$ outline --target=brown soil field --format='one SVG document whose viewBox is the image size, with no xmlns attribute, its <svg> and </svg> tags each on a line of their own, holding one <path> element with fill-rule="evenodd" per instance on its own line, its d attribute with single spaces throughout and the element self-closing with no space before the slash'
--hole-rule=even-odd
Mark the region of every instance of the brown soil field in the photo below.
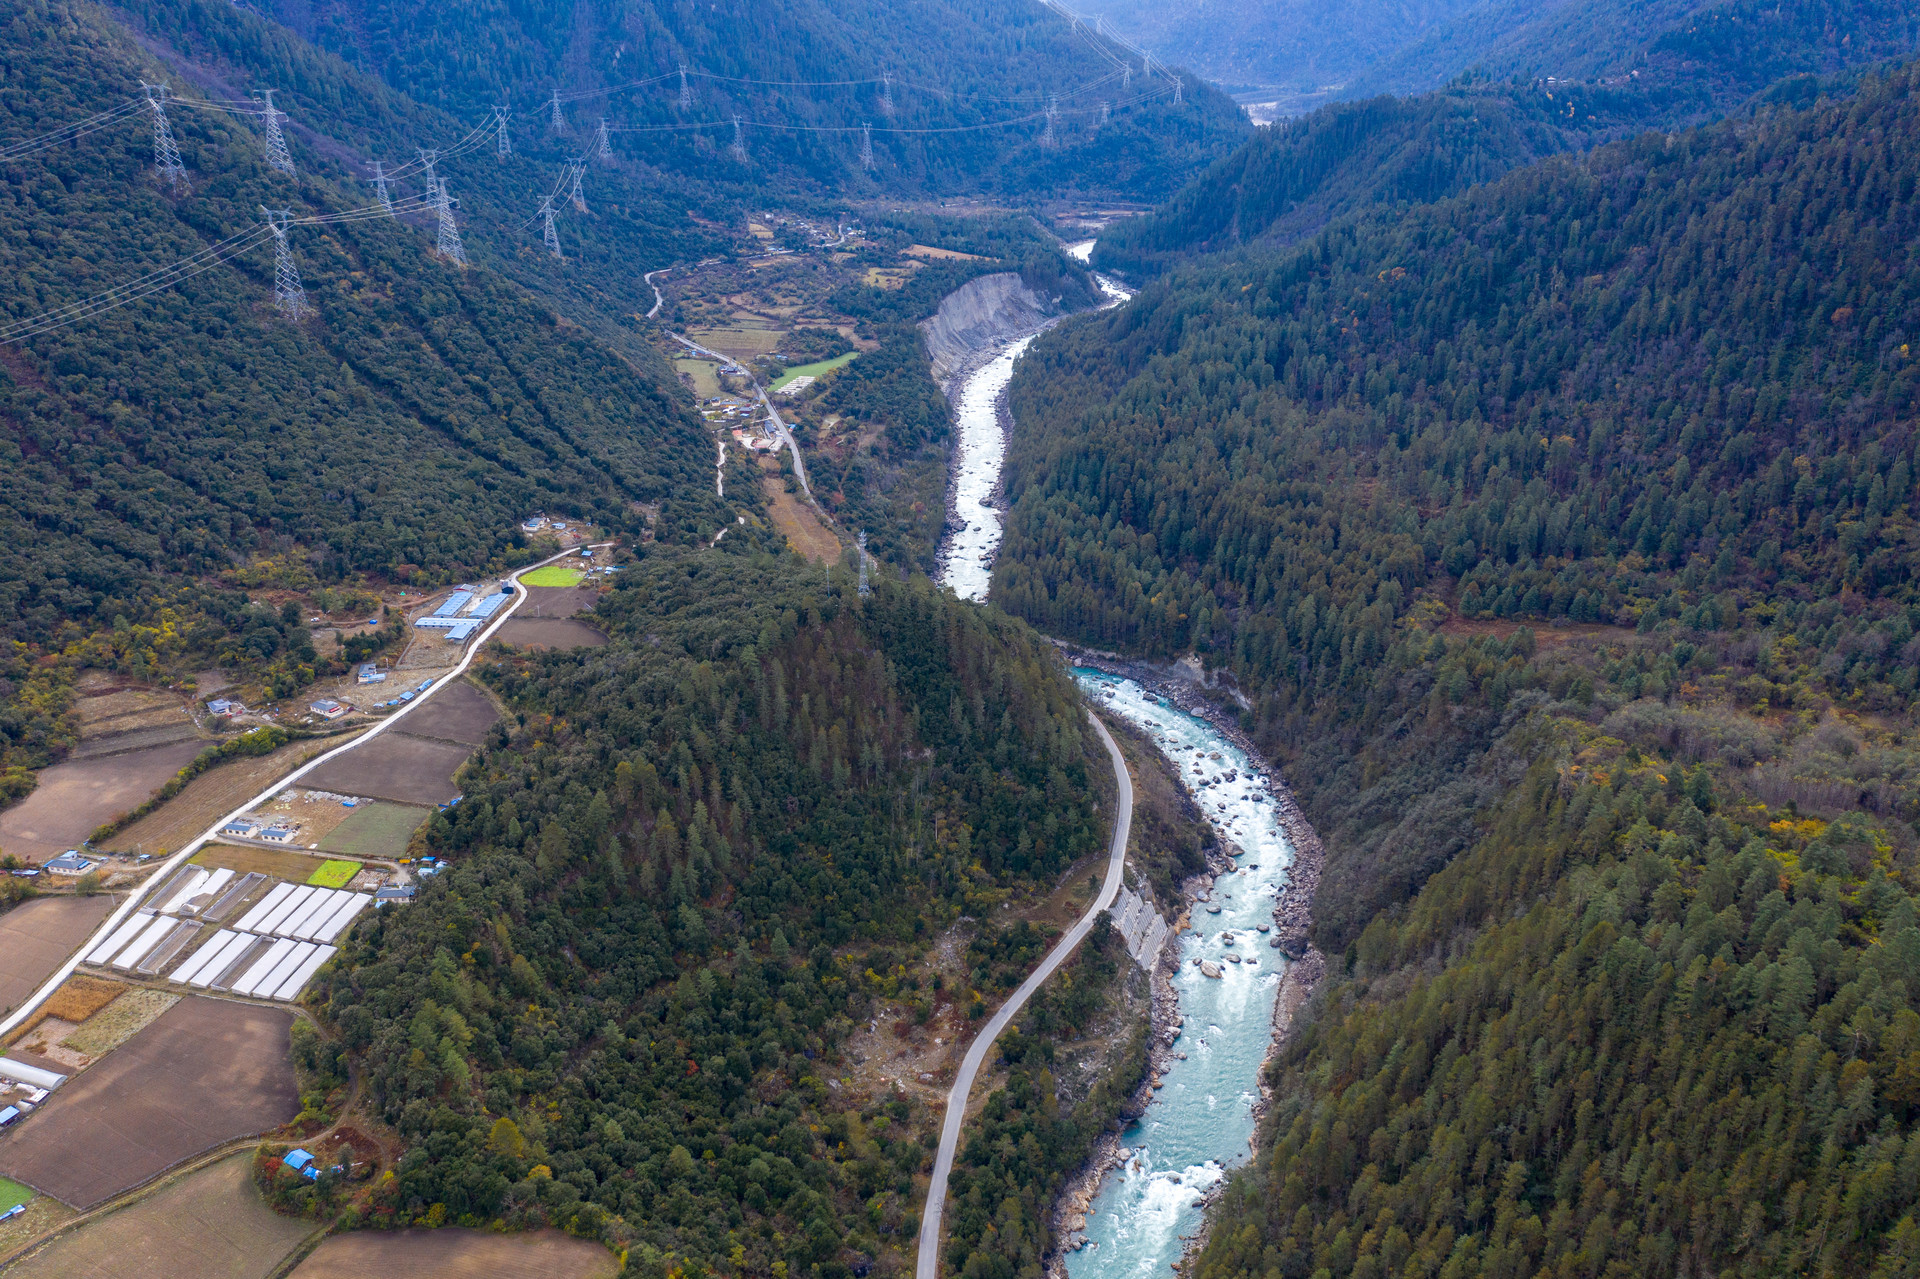
<svg viewBox="0 0 1920 1279">
<path fill-rule="evenodd" d="M 763 457 L 760 463 L 762 469 L 771 472 L 761 483 L 774 525 L 792 547 L 809 560 L 817 562 L 837 560 L 843 549 L 837 536 L 822 523 L 816 513 L 796 494 L 787 491 L 776 460 Z"/>
<path fill-rule="evenodd" d="M 83 733 L 105 731 L 101 725 L 127 717 L 142 717 L 168 710 L 183 718 L 185 714 L 181 696 L 174 693 L 125 687 L 116 691 L 93 693 L 83 691 L 74 708 Z M 122 726 L 115 722 L 114 729 Z"/>
<path fill-rule="evenodd" d="M 105 1059 L 67 1083 L 29 1121 L 0 1136 L 0 1172 L 83 1210 L 132 1188 L 182 1160 L 226 1141 L 278 1127 L 298 1114 L 299 1102 L 288 1050 L 291 1011 L 188 996 Z"/>
<path fill-rule="evenodd" d="M 115 897 L 103 894 L 91 897 L 45 897 L 28 900 L 0 917 L 0 1015 L 17 1007 L 61 965 L 117 903 Z"/>
<path fill-rule="evenodd" d="M 194 779 L 174 798 L 112 838 L 105 846 L 111 851 L 139 851 L 158 855 L 185 846 L 218 820 L 287 772 L 316 755 L 341 744 L 339 739 L 293 742 L 266 756 L 240 759 L 221 765 Z"/>
<path fill-rule="evenodd" d="M 602 646 L 608 642 L 607 635 L 585 623 L 568 618 L 524 619 L 515 618 L 504 624 L 494 638 L 499 642 L 525 648 L 569 649 Z"/>
<path fill-rule="evenodd" d="M 402 803 L 435 805 L 448 801 L 458 793 L 450 778 L 472 752 L 466 745 L 417 738 L 396 729 L 316 769 L 303 779 L 303 784 L 347 794 L 393 800 Z"/>
<path fill-rule="evenodd" d="M 900 252 L 904 256 L 931 259 L 962 260 L 988 260 L 982 256 L 916 244 L 912 244 Z"/>
<path fill-rule="evenodd" d="M 600 591 L 597 585 L 581 584 L 569 587 L 525 587 L 527 599 L 513 615 L 514 622 L 535 618 L 565 618 L 591 609 L 599 599 Z"/>
<path fill-rule="evenodd" d="M 95 1059 L 102 1057 L 129 1040 L 171 1008 L 181 997 L 161 990 L 139 989 L 129 991 L 110 1005 L 94 1014 L 61 1042 L 61 1046 Z"/>
<path fill-rule="evenodd" d="M 620 1271 L 619 1261 L 604 1247 L 551 1230 L 511 1235 L 456 1228 L 434 1230 L 371 1231 L 331 1236 L 293 1271 L 289 1279 L 362 1279 L 373 1274 L 386 1279 L 490 1279 L 508 1274 L 518 1279 L 610 1279 Z"/>
<path fill-rule="evenodd" d="M 192 1276 L 196 1279 L 263 1279 L 316 1228 L 314 1223 L 280 1216 L 267 1206 L 250 1179 L 251 1152 L 242 1152 L 165 1185 L 133 1204 L 73 1229 L 6 1271 L 9 1279 L 123 1279 L 127 1275 Z"/>
<path fill-rule="evenodd" d="M 65 762 L 41 771 L 35 791 L 16 805 L 0 813 L 0 850 L 37 864 L 83 842 L 99 826 L 138 806 L 196 756 L 206 743 L 196 739 L 171 743 L 107 757 Z"/>
<path fill-rule="evenodd" d="M 433 692 L 425 706 L 409 713 L 398 731 L 417 737 L 437 739 L 478 746 L 488 730 L 500 718 L 497 709 L 483 692 L 463 678 L 446 687 Z"/>
<path fill-rule="evenodd" d="M 213 868 L 228 867 L 240 873 L 257 872 L 270 876 L 270 880 L 257 886 L 249 896 L 256 901 L 273 887 L 272 879 L 284 880 L 296 884 L 304 884 L 325 859 L 308 853 L 210 843 L 191 859 L 191 865 Z M 229 912 L 228 920 L 238 919 L 244 912 L 244 903 Z"/>
</svg>

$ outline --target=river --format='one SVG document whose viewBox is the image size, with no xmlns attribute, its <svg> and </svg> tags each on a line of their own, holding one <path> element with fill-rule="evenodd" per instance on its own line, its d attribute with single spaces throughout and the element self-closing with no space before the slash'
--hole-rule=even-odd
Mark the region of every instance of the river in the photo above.
<svg viewBox="0 0 1920 1279">
<path fill-rule="evenodd" d="M 1004 396 L 1017 361 L 1038 334 L 1030 334 L 1013 341 L 964 379 L 955 406 L 957 445 L 951 506 L 960 526 L 949 535 L 941 551 L 939 581 L 965 600 L 984 601 L 989 593 L 992 564 L 1003 534 L 1003 516 L 996 504 L 1006 447 Z M 1107 300 L 1104 307 L 1116 306 L 1132 295 L 1128 290 L 1096 272 L 1095 280 Z M 1094 242 L 1090 240 L 1069 246 L 1067 251 L 1082 262 L 1088 260 Z"/>
<path fill-rule="evenodd" d="M 1073 673 L 1090 696 L 1153 738 L 1216 830 L 1241 851 L 1235 871 L 1218 877 L 1208 897 L 1191 909 L 1196 927 L 1168 944 L 1177 946 L 1180 966 L 1173 982 L 1185 1022 L 1171 1061 L 1145 1113 L 1121 1135 L 1125 1162 L 1105 1177 L 1084 1226 L 1088 1246 L 1066 1257 L 1069 1279 L 1118 1279 L 1167 1275 L 1202 1218 L 1202 1197 L 1249 1154 L 1260 1070 L 1271 1040 L 1277 988 L 1285 959 L 1258 927 L 1268 924 L 1293 860 L 1261 765 L 1205 721 L 1152 697 L 1133 681 L 1078 667 Z M 1204 975 L 1196 960 L 1211 961 L 1223 974 L 1217 980 Z"/>
<path fill-rule="evenodd" d="M 1185 1021 L 1172 1059 L 1145 1113 L 1121 1135 L 1127 1158 L 1103 1180 L 1085 1225 L 1086 1245 L 1065 1261 L 1070 1279 L 1123 1279 L 1167 1275 L 1202 1219 L 1204 1197 L 1250 1150 L 1259 1073 L 1270 1043 L 1280 974 L 1286 961 L 1258 926 L 1269 924 L 1292 858 L 1260 765 L 1205 721 L 1151 696 L 1134 681 L 1078 667 L 1074 674 L 1089 695 L 1154 738 L 1216 830 L 1241 851 L 1236 870 L 1218 878 L 1207 900 L 1192 909 L 1199 929 L 1175 939 L 1181 966 L 1173 981 Z M 940 581 L 968 600 L 985 601 L 1004 524 L 995 505 L 1006 448 L 1005 394 L 1017 360 L 1037 335 L 1015 339 L 965 378 L 956 401 L 958 441 L 953 506 L 961 525 L 942 549 Z M 1112 307 L 1132 295 L 1097 273 L 1096 280 Z M 1067 251 L 1086 262 L 1094 242 L 1071 245 Z M 1222 976 L 1205 977 L 1198 960 L 1210 961 Z"/>
</svg>

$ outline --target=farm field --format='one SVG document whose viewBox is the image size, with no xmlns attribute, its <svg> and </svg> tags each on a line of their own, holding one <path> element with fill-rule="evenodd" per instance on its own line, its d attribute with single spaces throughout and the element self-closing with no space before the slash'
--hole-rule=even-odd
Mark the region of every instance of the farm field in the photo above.
<svg viewBox="0 0 1920 1279">
<path fill-rule="evenodd" d="M 558 565 L 548 565 L 523 574 L 519 580 L 523 585 L 546 588 L 557 587 L 570 587 L 578 583 L 584 575 L 580 570 Z"/>
<path fill-rule="evenodd" d="M 702 400 L 712 399 L 722 394 L 717 375 L 717 367 L 713 361 L 703 359 L 681 358 L 673 361 L 674 371 L 685 376 L 691 383 L 694 394 Z"/>
<path fill-rule="evenodd" d="M 272 781 L 324 751 L 342 744 L 342 739 L 293 742 L 266 756 L 238 759 L 214 768 L 189 783 L 178 795 L 107 841 L 104 846 L 113 851 L 140 851 L 157 855 L 184 847 L 219 820 L 268 786 Z"/>
<path fill-rule="evenodd" d="M 367 858 L 394 858 L 403 856 L 413 833 L 432 813 L 425 808 L 382 801 L 369 803 L 363 802 L 348 818 L 320 841 L 323 851 Z"/>
<path fill-rule="evenodd" d="M 822 522 L 817 513 L 795 494 L 788 491 L 773 459 L 762 458 L 761 468 L 770 473 L 763 478 L 762 487 L 774 526 L 797 552 L 813 562 L 831 562 L 839 557 L 843 549 L 839 540 Z"/>
<path fill-rule="evenodd" d="M 251 1154 L 244 1151 L 163 1186 L 133 1204 L 73 1229 L 6 1271 L 7 1279 L 124 1279 L 125 1275 L 191 1276 L 195 1279 L 263 1279 L 316 1227 L 313 1223 L 276 1215 L 261 1198 L 250 1177 Z"/>
<path fill-rule="evenodd" d="M 74 1211 L 48 1195 L 37 1194 L 26 1202 L 26 1207 L 23 1213 L 0 1223 L 0 1262 L 45 1233 L 57 1227 L 74 1216 Z"/>
<path fill-rule="evenodd" d="M 117 903 L 113 896 L 102 894 L 91 897 L 44 897 L 25 901 L 0 917 L 0 1015 L 10 1012 L 51 976 Z"/>
<path fill-rule="evenodd" d="M 358 862 L 331 859 L 323 862 L 305 882 L 310 885 L 331 888 L 339 888 L 351 881 L 361 868 Z"/>
<path fill-rule="evenodd" d="M 0 1174 L 26 1183 L 75 1207 L 86 1209 L 143 1182 L 180 1161 L 223 1142 L 280 1126 L 298 1114 L 299 1103 L 288 1051 L 291 1011 L 187 996 L 101 1062 L 70 1080 L 28 1121 L 0 1134 Z"/>
<path fill-rule="evenodd" d="M 796 378 L 804 376 L 818 377 L 843 367 L 857 357 L 858 352 L 850 351 L 833 358 L 808 364 L 791 367 L 772 383 L 771 390 L 779 390 Z"/>
<path fill-rule="evenodd" d="M 502 627 L 495 637 L 497 641 L 525 648 L 567 649 L 602 646 L 608 642 L 605 634 L 585 623 L 568 618 L 515 618 Z"/>
<path fill-rule="evenodd" d="M 41 771 L 36 789 L 22 801 L 0 813 L 0 849 L 37 864 L 87 840 L 95 829 L 144 802 L 209 744 L 196 739 L 178 741 L 98 758 L 69 760 Z"/>
<path fill-rule="evenodd" d="M 566 587 L 533 587 L 528 590 L 526 603 L 515 614 L 512 621 L 517 622 L 533 618 L 557 618 L 570 617 L 580 612 L 590 610 L 598 600 L 600 592 L 597 586 L 589 584 Z"/>
<path fill-rule="evenodd" d="M 407 716 L 402 726 L 392 731 L 418 737 L 440 739 L 478 747 L 488 730 L 499 718 L 499 712 L 485 694 L 462 678 L 435 692 L 425 706 Z"/>
<path fill-rule="evenodd" d="M 297 884 L 304 883 L 320 864 L 322 860 L 307 854 L 271 849 L 219 844 L 209 844 L 189 860 L 192 865 L 211 868 L 230 868 L 241 874 L 256 872 Z M 263 895 L 270 885 L 261 885 L 252 896 Z"/>
<path fill-rule="evenodd" d="M 415 737 L 397 728 L 366 744 L 322 765 L 304 779 L 307 784 L 338 792 L 414 804 L 437 805 L 451 799 L 459 792 L 450 778 L 472 752 L 469 745 Z"/>
<path fill-rule="evenodd" d="M 363 1279 L 374 1274 L 386 1279 L 489 1279 L 508 1274 L 518 1279 L 610 1279 L 620 1271 L 619 1261 L 604 1247 L 551 1230 L 522 1234 L 499 1234 L 459 1228 L 444 1228 L 436 1230 L 367 1231 L 331 1236 L 293 1271 L 289 1279 Z"/>
<path fill-rule="evenodd" d="M 786 330 L 743 325 L 735 327 L 688 329 L 685 336 L 699 345 L 737 360 L 746 360 L 772 352 L 786 335 Z"/>
<path fill-rule="evenodd" d="M 4 1178 L 0 1178 L 0 1211 L 5 1211 L 27 1201 L 33 1197 L 34 1192 L 31 1188 Z"/>
</svg>

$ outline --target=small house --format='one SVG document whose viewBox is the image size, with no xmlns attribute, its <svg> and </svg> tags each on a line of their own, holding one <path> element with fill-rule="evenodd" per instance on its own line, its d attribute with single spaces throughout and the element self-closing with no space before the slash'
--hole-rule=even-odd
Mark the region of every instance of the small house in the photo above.
<svg viewBox="0 0 1920 1279">
<path fill-rule="evenodd" d="M 323 698 L 310 703 L 309 710 L 327 720 L 336 720 L 345 716 L 351 712 L 352 707 L 330 698 Z"/>
<path fill-rule="evenodd" d="M 375 907 L 411 903 L 417 892 L 412 886 L 391 886 L 377 889 L 374 894 Z"/>
<path fill-rule="evenodd" d="M 363 685 L 384 682 L 387 678 L 386 673 L 380 671 L 375 663 L 369 662 L 359 666 L 356 671 L 356 677 L 357 683 Z"/>
<path fill-rule="evenodd" d="M 238 838 L 253 838 L 260 829 L 260 824 L 244 817 L 230 822 L 222 827 L 221 834 Z"/>
<path fill-rule="evenodd" d="M 0 1110 L 0 1127 L 7 1126 L 16 1120 L 22 1112 L 16 1107 L 10 1105 Z"/>
<path fill-rule="evenodd" d="M 314 1156 L 306 1150 L 296 1148 L 282 1158 L 282 1164 L 311 1180 L 317 1179 L 319 1170 Z"/>
<path fill-rule="evenodd" d="M 260 839 L 272 842 L 285 843 L 293 843 L 298 834 L 299 827 L 281 823 L 277 823 L 261 830 L 258 835 Z"/>
<path fill-rule="evenodd" d="M 245 714 L 247 708 L 242 702 L 233 699 L 217 698 L 209 701 L 208 706 L 209 713 L 221 717 L 235 717 Z"/>
<path fill-rule="evenodd" d="M 74 877 L 82 876 L 98 868 L 99 863 L 85 857 L 77 850 L 69 850 L 44 864 L 44 869 L 55 875 Z"/>
</svg>

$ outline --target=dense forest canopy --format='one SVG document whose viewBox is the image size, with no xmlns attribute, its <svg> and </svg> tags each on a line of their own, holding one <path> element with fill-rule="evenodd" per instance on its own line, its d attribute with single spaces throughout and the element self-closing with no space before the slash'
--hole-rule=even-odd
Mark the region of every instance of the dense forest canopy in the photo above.
<svg viewBox="0 0 1920 1279">
<path fill-rule="evenodd" d="M 1920 1094 L 1920 757 L 1913 751 L 1915 670 L 1920 666 L 1913 336 L 1920 75 L 1901 67 L 1841 99 L 1770 108 L 1752 121 L 1648 135 L 1520 170 L 1451 198 L 1336 224 L 1300 248 L 1173 270 L 1121 312 L 1068 325 L 1037 341 L 1015 376 L 1010 518 L 993 594 L 1008 609 L 1089 644 L 1169 657 L 1194 649 L 1247 699 L 1242 722 L 1278 760 L 1329 847 L 1312 928 L 1334 974 L 1270 1075 L 1276 1098 L 1254 1165 L 1225 1194 L 1198 1269 L 1208 1279 L 1407 1274 L 1909 1274 L 1920 1254 L 1920 1151 L 1911 1133 Z"/>
<path fill-rule="evenodd" d="M 1248 125 L 1230 99 L 1189 73 L 1178 105 L 1166 77 L 1146 78 L 1120 47 L 1026 0 L 782 0 L 780 4 L 629 5 L 616 12 L 573 0 L 530 6 L 491 4 L 436 8 L 386 0 L 305 0 L 265 8 L 314 43 L 420 101 L 471 118 L 500 101 L 514 105 L 521 143 L 557 154 L 581 154 L 604 115 L 624 156 L 705 182 L 762 183 L 834 198 L 989 191 L 1011 196 L 1098 192 L 1138 199 L 1162 197 L 1244 136 Z M 748 121 L 748 160 L 731 154 L 734 116 Z M 862 125 L 870 126 L 875 166 L 862 166 Z M 561 95 L 565 133 L 553 133 L 550 103 Z M 681 109 L 678 69 L 688 67 L 690 104 Z M 1045 142 L 1048 102 L 1057 106 L 1053 146 Z"/>
<path fill-rule="evenodd" d="M 1636 7 L 1631 17 L 1604 5 L 1571 5 L 1544 24 L 1556 57 L 1460 62 L 1446 86 L 1405 98 L 1382 96 L 1327 106 L 1311 115 L 1260 131 L 1148 217 L 1121 224 L 1101 237 L 1096 260 L 1106 268 L 1153 272 L 1182 257 L 1255 243 L 1278 247 L 1302 241 L 1345 215 L 1442 199 L 1551 154 L 1587 149 L 1651 129 L 1668 130 L 1751 109 L 1758 101 L 1802 101 L 1853 78 L 1863 66 L 1920 49 L 1920 26 L 1904 6 L 1877 3 L 1783 6 L 1749 0 L 1675 15 L 1671 7 Z M 1533 16 L 1529 11 L 1487 17 L 1489 24 L 1510 26 Z M 1596 26 L 1591 38 L 1570 33 L 1569 22 Z M 1394 85 L 1396 93 L 1430 85 Z"/>
<path fill-rule="evenodd" d="M 466 801 L 431 824 L 431 844 L 456 859 L 411 908 L 362 929 L 332 974 L 323 1013 L 344 1035 L 331 1050 L 357 1054 L 379 1109 L 416 1147 L 376 1196 L 379 1225 L 435 1219 L 559 1224 L 630 1247 L 640 1273 L 844 1273 L 911 1244 L 918 1217 L 912 1179 L 927 1158 L 925 1116 L 898 1102 L 845 1106 L 823 1082 L 838 1046 L 906 960 L 963 914 L 986 916 L 1008 886 L 1047 881 L 1101 843 L 1092 748 L 1077 694 L 1058 656 L 1026 628 L 931 588 L 879 579 L 864 600 L 845 571 L 803 566 L 797 558 L 658 551 L 627 572 L 597 611 L 614 642 L 586 653 L 533 655 L 495 665 L 487 676 L 516 713 L 462 775 Z M 925 993 L 967 1006 L 967 990 Z M 975 982 L 996 970 L 985 954 Z"/>
</svg>

